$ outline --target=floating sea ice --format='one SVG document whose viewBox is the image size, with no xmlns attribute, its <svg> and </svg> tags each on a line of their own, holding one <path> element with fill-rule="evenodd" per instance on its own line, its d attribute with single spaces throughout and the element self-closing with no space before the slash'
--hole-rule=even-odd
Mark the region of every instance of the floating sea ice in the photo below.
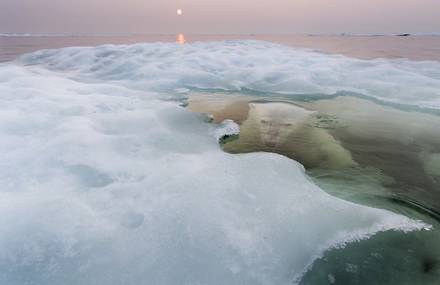
<svg viewBox="0 0 440 285">
<path fill-rule="evenodd" d="M 65 76 L 72 76 L 86 80 L 97 80 L 116 81 L 118 85 L 123 85 L 144 90 L 183 93 L 192 89 L 224 90 L 235 91 L 242 90 L 270 94 L 294 94 L 303 96 L 322 95 L 329 95 L 339 92 L 352 92 L 384 102 L 391 102 L 405 105 L 435 108 L 440 108 L 440 63 L 436 61 L 426 61 L 418 62 L 401 59 L 390 60 L 386 59 L 367 60 L 355 59 L 338 55 L 325 54 L 303 49 L 297 49 L 277 44 L 261 41 L 226 41 L 224 42 L 201 42 L 182 46 L 171 43 L 150 43 L 131 45 L 108 45 L 91 48 L 74 47 L 57 50 L 46 50 L 22 56 L 18 62 L 27 65 L 40 65 L 57 72 L 67 72 Z"/>
<path fill-rule="evenodd" d="M 249 82 L 262 76 L 254 73 L 246 77 L 241 70 L 225 75 L 237 65 L 249 70 L 245 64 L 264 62 L 273 69 L 286 68 L 292 64 L 276 57 L 284 52 L 295 55 L 295 51 L 264 43 L 245 43 L 201 44 L 185 47 L 163 44 L 70 49 L 40 52 L 26 56 L 21 60 L 26 66 L 12 62 L 0 66 L 0 284 L 10 285 L 21 284 L 151 284 L 290 284 L 298 280 L 309 266 L 327 250 L 369 237 L 378 232 L 390 230 L 410 231 L 428 229 L 428 225 L 390 212 L 349 203 L 328 195 L 311 182 L 300 164 L 283 156 L 269 153 L 259 153 L 235 155 L 224 153 L 218 145 L 218 138 L 226 134 L 238 134 L 239 128 L 234 122 L 226 121 L 218 128 L 173 102 L 162 100 L 166 95 L 152 92 L 177 81 L 181 84 L 200 81 L 206 86 L 224 86 L 221 82 Z M 308 52 L 299 52 L 295 60 L 304 59 Z M 331 60 L 344 62 L 348 60 L 336 57 Z M 201 79 L 213 79 L 209 85 Z"/>
</svg>

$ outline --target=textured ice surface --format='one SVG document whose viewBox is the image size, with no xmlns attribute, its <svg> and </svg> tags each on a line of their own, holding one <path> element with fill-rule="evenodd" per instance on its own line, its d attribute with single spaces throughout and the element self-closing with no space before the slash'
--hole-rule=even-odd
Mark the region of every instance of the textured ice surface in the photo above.
<svg viewBox="0 0 440 285">
<path fill-rule="evenodd" d="M 225 120 L 220 124 L 218 126 L 216 130 L 215 131 L 215 137 L 218 139 L 216 140 L 220 140 L 225 137 L 237 135 L 240 133 L 240 129 L 239 125 L 232 120 L 228 119 L 226 120 Z"/>
<path fill-rule="evenodd" d="M 301 165 L 285 157 L 268 153 L 233 155 L 222 152 L 215 136 L 216 126 L 183 108 L 158 91 L 197 87 L 233 89 L 246 87 L 261 90 L 290 91 L 329 91 L 337 89 L 331 81 L 354 86 L 350 80 L 338 82 L 343 76 L 355 77 L 366 85 L 369 80 L 359 77 L 360 70 L 349 72 L 344 69 L 361 64 L 374 69 L 383 64 L 398 73 L 414 73 L 412 63 L 367 62 L 294 50 L 261 42 L 234 42 L 187 45 L 157 44 L 79 48 L 40 52 L 23 57 L 22 62 L 0 65 L 0 284 L 109 284 L 289 284 L 297 279 L 311 263 L 327 249 L 366 238 L 375 233 L 391 229 L 406 231 L 427 228 L 426 224 L 386 211 L 357 205 L 329 196 L 307 179 Z M 417 86 L 429 82 L 422 89 L 428 92 L 438 83 L 430 74 L 433 63 L 427 63 L 419 82 L 412 84 L 406 96 L 420 95 Z M 395 91 L 393 82 L 384 80 L 383 84 Z M 329 61 L 326 69 L 321 61 Z M 404 86 L 410 83 L 400 79 Z"/>
<path fill-rule="evenodd" d="M 21 57 L 21 62 L 25 64 L 41 64 L 54 71 L 69 71 L 84 79 L 92 79 L 111 80 L 144 90 L 168 91 L 187 88 L 235 90 L 247 89 L 256 91 L 286 94 L 332 94 L 339 91 L 351 91 L 385 101 L 425 107 L 440 108 L 440 62 L 434 61 L 415 62 L 404 60 L 391 60 L 387 59 L 367 60 L 354 59 L 338 55 L 323 54 L 308 50 L 294 49 L 289 47 L 261 41 L 231 41 L 227 42 L 203 42 L 181 46 L 169 43 L 141 44 L 126 46 L 109 45 L 96 48 L 73 48 L 43 51 Z"/>
</svg>

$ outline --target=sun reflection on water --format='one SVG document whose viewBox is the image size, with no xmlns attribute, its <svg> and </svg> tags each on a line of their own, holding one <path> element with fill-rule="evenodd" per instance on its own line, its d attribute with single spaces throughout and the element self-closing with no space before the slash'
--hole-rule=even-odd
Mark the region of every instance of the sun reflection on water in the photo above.
<svg viewBox="0 0 440 285">
<path fill-rule="evenodd" d="M 185 44 L 186 40 L 185 41 L 185 37 L 183 33 L 179 33 L 177 37 L 177 43 L 181 44 L 181 45 Z"/>
</svg>

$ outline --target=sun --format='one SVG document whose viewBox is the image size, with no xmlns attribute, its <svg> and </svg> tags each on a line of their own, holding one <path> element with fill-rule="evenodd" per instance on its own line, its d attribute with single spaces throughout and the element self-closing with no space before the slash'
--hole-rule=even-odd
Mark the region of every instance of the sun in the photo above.
<svg viewBox="0 0 440 285">
<path fill-rule="evenodd" d="M 177 11 L 177 15 L 182 15 L 183 13 L 181 9 L 178 9 Z"/>
</svg>

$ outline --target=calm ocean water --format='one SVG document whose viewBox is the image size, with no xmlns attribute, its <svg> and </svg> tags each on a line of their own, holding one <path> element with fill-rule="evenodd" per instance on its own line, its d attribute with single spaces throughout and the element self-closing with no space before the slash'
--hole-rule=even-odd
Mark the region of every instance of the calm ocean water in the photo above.
<svg viewBox="0 0 440 285">
<path fill-rule="evenodd" d="M 327 53 L 343 54 L 347 56 L 366 59 L 379 58 L 407 58 L 413 60 L 440 60 L 440 36 L 329 36 L 295 35 L 188 35 L 180 34 L 178 35 L 142 35 L 120 36 L 40 36 L 0 35 L 0 62 L 9 61 L 22 54 L 44 49 L 54 49 L 73 46 L 93 46 L 105 44 L 130 44 L 146 42 L 167 42 L 190 43 L 198 41 L 215 41 L 248 39 L 253 40 L 264 40 L 288 45 L 293 47 L 314 49 Z"/>
</svg>

